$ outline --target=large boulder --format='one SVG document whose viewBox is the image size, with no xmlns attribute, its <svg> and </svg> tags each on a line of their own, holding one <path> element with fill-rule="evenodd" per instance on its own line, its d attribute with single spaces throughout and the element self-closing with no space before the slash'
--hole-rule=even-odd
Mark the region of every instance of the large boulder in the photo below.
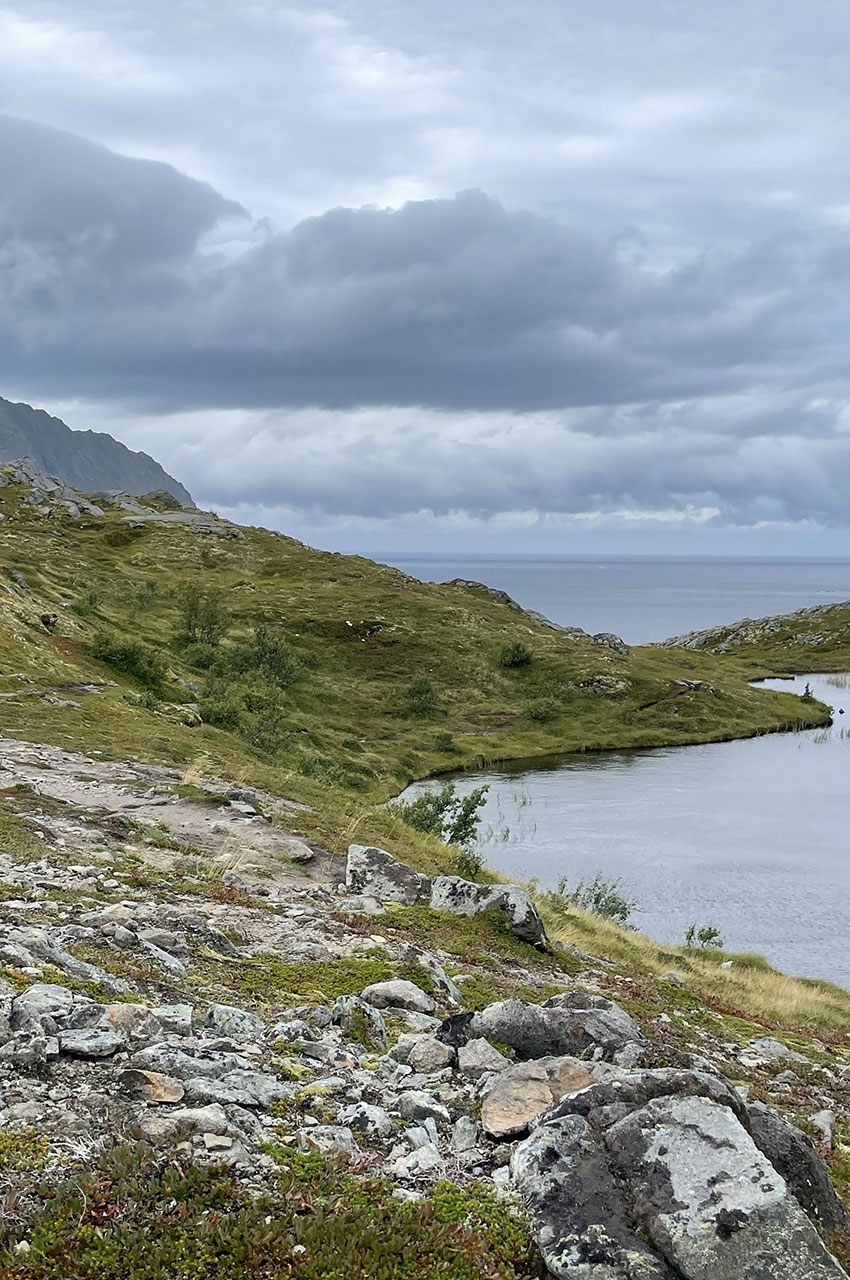
<svg viewBox="0 0 850 1280">
<path fill-rule="evenodd" d="M 566 1280 L 773 1280 L 848 1280 L 843 1270 L 828 1252 L 790 1187 L 747 1130 L 751 1115 L 726 1079 L 708 1072 L 667 1069 L 627 1071 L 598 1062 L 590 1070 L 601 1075 L 597 1082 L 563 1097 L 512 1155 L 511 1171 L 529 1209 L 544 1258 L 553 1276 Z"/>
<path fill-rule="evenodd" d="M 387 851 L 374 847 L 351 844 L 348 851 L 345 882 L 347 891 L 354 896 L 366 896 L 376 899 L 380 902 L 391 901 L 406 905 L 428 900 L 431 892 L 431 882 L 429 878 L 393 858 Z"/>
<path fill-rule="evenodd" d="M 597 1049 L 611 1053 L 622 1050 L 627 1044 L 646 1045 L 645 1037 L 628 1014 L 612 1001 L 591 993 L 573 991 L 556 996 L 542 1005 L 530 1004 L 517 998 L 494 1003 L 475 1015 L 470 1025 L 471 1033 L 512 1047 L 520 1059 L 534 1059 L 552 1056 L 579 1055 Z"/>
<path fill-rule="evenodd" d="M 502 915 L 509 930 L 519 939 L 537 947 L 546 946 L 547 939 L 543 923 L 528 892 L 518 885 L 483 885 L 452 876 L 437 876 L 431 884 L 430 905 L 432 909 L 460 916 L 473 916 L 494 909 Z"/>
<path fill-rule="evenodd" d="M 641 1211 L 644 1228 L 660 1254 L 688 1280 L 846 1280 L 846 1274 L 829 1253 L 787 1185 L 729 1109 L 697 1096 L 659 1098 L 615 1124 L 605 1135 L 606 1144 Z"/>
<path fill-rule="evenodd" d="M 783 1178 L 805 1211 L 826 1230 L 850 1230 L 850 1216 L 832 1184 L 824 1162 L 808 1137 L 764 1104 L 755 1101 L 747 1106 L 747 1123 L 755 1143 Z"/>
<path fill-rule="evenodd" d="M 602 1139 L 581 1116 L 568 1116 L 539 1127 L 511 1156 L 511 1172 L 529 1210 L 540 1251 L 550 1274 L 560 1280 L 674 1280 L 675 1274 L 638 1234 L 638 1222 L 609 1163 Z"/>
</svg>

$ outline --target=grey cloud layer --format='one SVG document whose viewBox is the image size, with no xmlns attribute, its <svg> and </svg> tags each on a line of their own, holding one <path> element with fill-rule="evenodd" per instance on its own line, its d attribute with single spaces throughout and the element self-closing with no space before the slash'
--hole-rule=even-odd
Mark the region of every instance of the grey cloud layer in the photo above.
<svg viewBox="0 0 850 1280">
<path fill-rule="evenodd" d="M 0 373 L 8 377 L 37 372 L 60 394 L 100 395 L 163 407 L 416 405 L 446 409 L 530 410 L 571 406 L 608 406 L 795 386 L 844 387 L 844 295 L 850 264 L 850 239 L 834 235 L 788 237 L 732 255 L 697 258 L 662 273 L 621 257 L 614 245 L 535 214 L 511 211 L 479 192 L 408 204 L 397 210 L 335 209 L 257 242 L 215 249 L 203 241 L 215 224 L 245 212 L 213 190 L 163 165 L 128 159 L 52 130 L 0 117 L 0 155 L 7 177 L 0 199 Z"/>
</svg>

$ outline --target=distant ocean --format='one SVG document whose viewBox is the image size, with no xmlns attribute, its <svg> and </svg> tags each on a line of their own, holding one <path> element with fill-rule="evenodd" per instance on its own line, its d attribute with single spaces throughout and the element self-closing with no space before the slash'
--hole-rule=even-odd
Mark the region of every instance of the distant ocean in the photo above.
<svg viewBox="0 0 850 1280">
<path fill-rule="evenodd" d="M 538 557 L 501 557 L 425 556 L 384 554 L 377 557 L 424 581 L 443 581 L 458 577 L 473 579 L 504 590 L 525 607 L 537 610 L 560 624 L 580 626 L 589 632 L 612 631 L 634 644 L 656 641 L 690 630 L 837 601 L 850 600 L 850 560 L 782 560 Z"/>
</svg>

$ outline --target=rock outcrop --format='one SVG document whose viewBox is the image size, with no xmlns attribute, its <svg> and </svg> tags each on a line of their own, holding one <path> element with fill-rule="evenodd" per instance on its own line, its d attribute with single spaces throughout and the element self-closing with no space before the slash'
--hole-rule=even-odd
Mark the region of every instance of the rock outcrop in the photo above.
<svg viewBox="0 0 850 1280">
<path fill-rule="evenodd" d="M 474 916 L 493 910 L 502 916 L 508 929 L 519 939 L 537 947 L 547 946 L 545 929 L 539 914 L 527 890 L 517 885 L 488 885 L 471 882 L 455 876 L 438 876 L 432 880 L 395 859 L 382 849 L 354 844 L 349 847 L 346 871 L 346 888 L 352 895 L 379 904 L 389 901 L 408 906 L 426 902 L 432 909 L 460 916 Z"/>
<path fill-rule="evenodd" d="M 827 1249 L 788 1184 L 760 1148 L 728 1086 L 701 1073 L 631 1072 L 608 1085 L 596 1085 L 563 1098 L 512 1156 L 512 1173 L 532 1214 L 541 1250 L 550 1273 L 562 1280 L 798 1280 L 840 1280 L 846 1274 Z"/>
<path fill-rule="evenodd" d="M 192 506 L 192 498 L 188 491 L 147 454 L 133 451 L 106 433 L 72 430 L 63 421 L 25 403 L 16 403 L 0 398 L 0 465 L 19 458 L 30 458 L 43 470 L 60 477 L 65 484 L 86 493 L 111 489 L 124 489 L 135 496 L 163 489 L 181 504 Z"/>
</svg>

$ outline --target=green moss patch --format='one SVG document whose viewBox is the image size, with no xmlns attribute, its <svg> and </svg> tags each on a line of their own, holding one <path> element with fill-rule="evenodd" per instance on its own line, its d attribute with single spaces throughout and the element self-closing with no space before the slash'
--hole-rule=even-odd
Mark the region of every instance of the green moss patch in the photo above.
<svg viewBox="0 0 850 1280">
<path fill-rule="evenodd" d="M 360 1275 L 375 1280 L 519 1280 L 544 1274 L 525 1224 L 482 1187 L 459 1188 L 441 1183 L 420 1202 L 408 1206 L 392 1198 L 392 1183 L 357 1180 L 336 1172 L 317 1157 L 277 1150 L 281 1171 L 265 1197 L 248 1198 L 228 1171 L 160 1163 L 146 1148 L 117 1149 L 93 1174 L 82 1173 L 47 1196 L 28 1222 L 0 1225 L 0 1272 L 6 1280 L 46 1280 L 61 1274 L 65 1280 L 279 1280 L 296 1276 L 304 1280 L 349 1280 Z M 15 1250 L 22 1239 L 30 1251 Z"/>
</svg>

